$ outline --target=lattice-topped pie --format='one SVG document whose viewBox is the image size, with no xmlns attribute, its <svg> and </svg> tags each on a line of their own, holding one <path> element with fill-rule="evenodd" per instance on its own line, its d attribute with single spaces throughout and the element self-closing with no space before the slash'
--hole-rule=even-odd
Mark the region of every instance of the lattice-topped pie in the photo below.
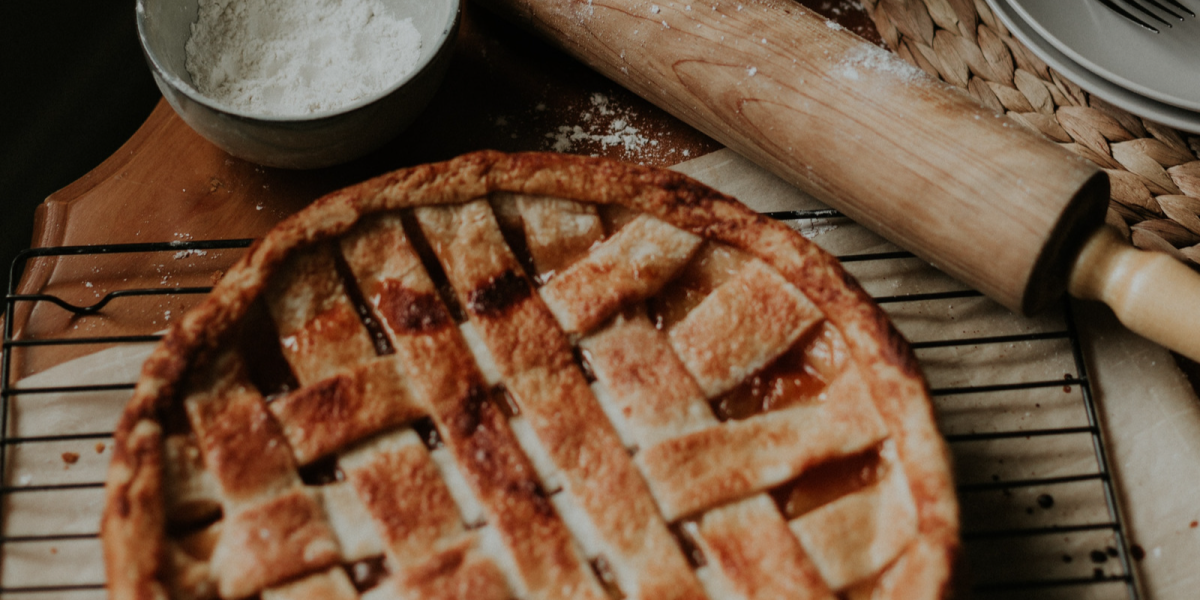
<svg viewBox="0 0 1200 600">
<path fill-rule="evenodd" d="M 168 334 L 149 360 L 118 430 L 103 527 L 110 591 L 115 598 L 428 599 L 942 598 L 947 594 L 957 542 L 957 515 L 945 449 L 934 427 L 928 394 L 906 343 L 835 260 L 793 231 L 678 173 L 602 160 L 558 155 L 483 153 L 392 173 L 332 194 L 276 227 Z"/>
</svg>

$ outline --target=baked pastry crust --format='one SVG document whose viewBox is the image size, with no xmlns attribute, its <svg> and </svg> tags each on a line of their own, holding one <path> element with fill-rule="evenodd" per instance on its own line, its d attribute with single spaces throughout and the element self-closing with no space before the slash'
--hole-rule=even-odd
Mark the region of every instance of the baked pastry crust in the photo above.
<svg viewBox="0 0 1200 600">
<path fill-rule="evenodd" d="M 486 151 L 383 175 L 324 197 L 259 239 L 202 303 L 175 324 L 149 358 L 117 430 L 101 528 L 111 597 L 170 598 L 181 577 L 215 582 L 222 597 L 354 597 L 338 565 L 378 552 L 413 558 L 385 583 L 433 597 L 503 597 L 555 590 L 567 597 L 605 597 L 597 579 L 614 578 L 628 597 L 689 598 L 724 589 L 739 597 L 767 597 L 785 589 L 795 597 L 943 598 L 949 594 L 958 541 L 958 516 L 947 451 L 935 427 L 929 396 L 912 353 L 883 313 L 833 258 L 788 228 L 679 173 L 599 159 L 544 153 L 510 154 Z M 839 333 L 849 360 L 825 392 L 840 401 L 801 404 L 721 424 L 705 407 L 819 327 L 822 320 Z M 383 433 L 341 455 L 347 481 L 314 489 L 297 484 L 296 466 L 428 412 L 457 457 L 487 457 L 453 476 L 467 483 L 509 554 L 507 582 L 473 533 L 447 511 L 468 506 L 413 434 Z M 657 294 L 707 239 L 744 253 L 742 269 L 661 336 L 645 311 L 618 309 Z M 247 381 L 244 368 L 223 351 L 259 298 L 273 298 L 269 305 L 301 388 L 266 404 Z M 876 481 L 788 521 L 765 491 L 832 457 L 851 456 L 875 448 L 891 467 Z M 220 492 L 226 511 L 210 567 L 245 571 L 206 577 L 209 565 L 177 558 L 180 544 L 167 539 L 168 510 L 209 506 Z M 325 264 L 338 249 L 389 333 L 393 354 L 376 356 L 370 335 L 340 327 L 353 307 Z M 410 208 L 472 319 L 461 333 L 405 237 L 398 210 Z M 538 290 L 527 284 L 520 262 L 505 245 L 485 197 L 520 194 L 513 206 L 525 223 L 534 270 L 556 274 Z M 230 465 L 168 491 L 168 481 L 200 470 L 195 460 L 171 461 L 189 449 L 166 421 L 182 404 L 208 465 Z M 678 523 L 710 562 L 701 586 L 666 524 Z M 520 428 L 484 397 L 497 378 L 521 401 Z M 642 214 L 605 239 L 594 206 L 619 206 Z M 374 517 L 381 532 L 354 532 L 342 517 L 301 522 L 323 508 Z M 594 403 L 587 379 L 570 361 L 572 340 L 588 353 L 604 391 Z M 431 484 L 405 497 L 367 492 L 426 480 Z M 607 559 L 602 578 L 590 576 L 585 557 L 598 552 Z M 540 196 L 564 200 L 570 219 L 555 219 Z M 650 265 L 615 258 L 628 252 L 660 258 Z M 549 492 L 553 485 L 569 488 L 571 507 Z M 238 563 L 247 546 L 264 560 Z M 287 518 L 259 522 L 265 510 Z M 587 253 L 569 264 L 561 253 Z M 380 405 L 379 389 L 397 400 Z M 541 445 L 530 457 L 517 450 Z M 595 534 L 571 541 L 581 529 Z"/>
</svg>

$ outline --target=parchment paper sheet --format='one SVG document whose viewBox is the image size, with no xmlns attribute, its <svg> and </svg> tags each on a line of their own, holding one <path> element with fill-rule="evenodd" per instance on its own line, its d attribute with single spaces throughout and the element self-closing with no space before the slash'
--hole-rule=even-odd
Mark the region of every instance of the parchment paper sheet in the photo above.
<svg viewBox="0 0 1200 600">
<path fill-rule="evenodd" d="M 1199 586 L 1200 529 L 1190 526 L 1200 515 L 1200 404 L 1167 352 L 1123 330 L 1102 306 L 1074 305 L 1131 541 L 1143 549 L 1146 557 L 1134 563 L 1148 598 L 1195 599 Z M 1118 561 L 1106 552 L 1117 544 L 1110 528 L 1043 535 L 1001 535 L 1004 530 L 1105 523 L 1111 520 L 1099 480 L 1088 480 L 1029 488 L 972 490 L 961 492 L 966 549 L 964 565 L 970 582 L 984 587 L 981 598 L 1125 598 L 1128 591 L 1120 581 L 1091 585 L 1064 585 L 1046 589 L 988 590 L 989 585 L 1051 578 L 1083 581 L 1122 573 Z M 103 500 L 102 487 L 36 492 L 39 485 L 102 483 L 110 451 L 108 438 L 23 443 L 8 447 L 7 485 L 31 488 L 4 496 L 0 584 L 5 588 L 98 584 L 105 580 L 99 543 L 94 537 Z M 957 388 L 1079 376 L 1068 340 L 1052 337 L 1044 340 L 931 347 L 917 352 L 934 393 L 940 426 L 946 435 L 1088 426 L 1078 385 L 983 393 L 952 393 Z M 1018 437 L 951 443 L 958 482 L 969 484 L 1095 473 L 1098 467 L 1090 434 Z M 885 304 L 903 334 L 915 342 L 1063 331 L 1066 325 L 1060 312 L 1023 319 L 982 298 Z M 111 432 L 129 391 L 78 394 L 21 394 L 11 399 L 9 435 L 20 437 Z M 822 208 L 817 201 L 725 149 L 680 165 L 679 169 L 763 212 Z M 133 382 L 150 345 L 113 347 L 18 382 L 20 387 Z M 965 288 L 914 257 L 845 263 L 875 297 Z M 845 219 L 795 223 L 802 233 L 839 256 L 894 250 L 893 246 Z M 51 594 L 16 593 L 7 598 L 104 598 L 103 590 L 64 590 Z M 45 541 L 20 541 L 20 536 L 81 535 Z"/>
</svg>

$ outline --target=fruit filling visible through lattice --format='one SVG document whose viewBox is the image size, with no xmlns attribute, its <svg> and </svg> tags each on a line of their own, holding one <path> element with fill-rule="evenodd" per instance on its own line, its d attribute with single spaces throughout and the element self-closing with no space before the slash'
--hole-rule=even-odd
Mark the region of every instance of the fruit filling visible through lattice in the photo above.
<svg viewBox="0 0 1200 600">
<path fill-rule="evenodd" d="M 639 213 L 555 199 L 498 194 L 487 200 L 365 217 L 348 235 L 295 252 L 239 329 L 237 342 L 191 372 L 179 410 L 165 418 L 170 590 L 177 598 L 598 598 L 764 597 L 783 591 L 797 598 L 851 597 L 871 588 L 917 533 L 913 501 L 883 421 L 838 332 L 805 295 L 764 262 Z"/>
</svg>

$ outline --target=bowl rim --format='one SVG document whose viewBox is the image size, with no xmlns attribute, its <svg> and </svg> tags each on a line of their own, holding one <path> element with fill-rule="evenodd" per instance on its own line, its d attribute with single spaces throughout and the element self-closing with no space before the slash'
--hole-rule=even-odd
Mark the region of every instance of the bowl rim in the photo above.
<svg viewBox="0 0 1200 600">
<path fill-rule="evenodd" d="M 166 68 L 147 39 L 145 4 L 151 0 L 136 0 L 136 21 L 140 45 L 153 71 L 167 84 L 193 101 L 219 113 L 255 121 L 271 123 L 297 123 L 317 121 L 336 117 L 356 111 L 390 95 L 421 74 L 438 56 L 457 30 L 456 26 L 461 16 L 463 0 L 442 0 L 452 7 L 432 50 L 417 62 L 412 70 L 392 85 L 376 94 L 356 100 L 336 109 L 300 115 L 274 115 L 255 113 L 237 109 L 224 104 L 201 92 L 190 83 Z"/>
</svg>

